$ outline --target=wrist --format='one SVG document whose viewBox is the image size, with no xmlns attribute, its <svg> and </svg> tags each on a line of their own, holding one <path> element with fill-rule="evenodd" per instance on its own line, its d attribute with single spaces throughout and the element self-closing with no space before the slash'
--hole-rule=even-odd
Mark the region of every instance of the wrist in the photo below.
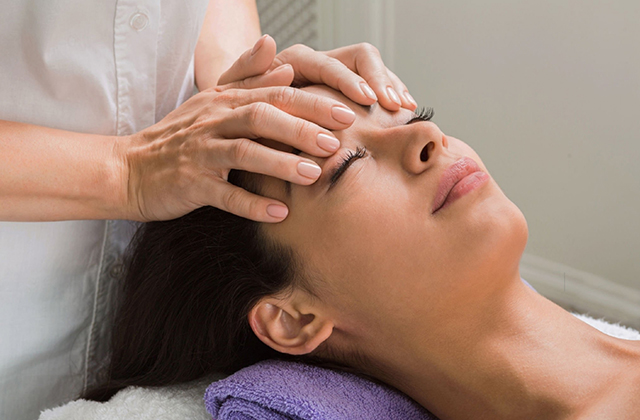
<svg viewBox="0 0 640 420">
<path fill-rule="evenodd" d="M 130 154 L 132 146 L 135 142 L 135 134 L 128 136 L 115 136 L 111 138 L 112 142 L 110 165 L 111 181 L 112 199 L 109 205 L 114 219 L 134 220 L 139 221 L 140 219 L 138 212 L 136 211 L 133 199 L 131 195 L 131 179 Z"/>
</svg>

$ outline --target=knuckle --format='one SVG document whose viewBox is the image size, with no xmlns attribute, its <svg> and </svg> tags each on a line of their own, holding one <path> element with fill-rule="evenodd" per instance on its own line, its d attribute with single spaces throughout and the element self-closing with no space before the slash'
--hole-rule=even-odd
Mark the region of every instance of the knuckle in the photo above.
<svg viewBox="0 0 640 420">
<path fill-rule="evenodd" d="M 227 211 L 232 211 L 230 212 L 236 213 L 241 207 L 243 194 L 241 188 L 233 188 L 226 192 L 223 196 L 223 205 Z"/>
<path fill-rule="evenodd" d="M 238 88 L 243 89 L 249 89 L 252 87 L 251 84 L 251 80 L 249 77 L 238 82 L 237 83 Z"/>
<path fill-rule="evenodd" d="M 306 133 L 308 132 L 310 127 L 309 128 L 310 123 L 300 119 L 299 119 L 294 123 L 293 128 L 293 134 L 294 138 L 302 139 L 304 138 Z"/>
<path fill-rule="evenodd" d="M 330 111 L 331 104 L 326 101 L 318 95 L 314 95 L 311 101 L 311 105 L 314 115 L 323 115 Z"/>
<path fill-rule="evenodd" d="M 235 89 L 231 88 L 232 89 L 224 89 L 226 90 L 220 92 L 215 96 L 212 98 L 212 102 L 218 102 L 224 104 L 230 104 L 234 102 L 236 95 L 236 93 Z"/>
<path fill-rule="evenodd" d="M 327 57 L 325 66 L 328 67 L 332 68 L 334 70 L 340 70 L 346 68 L 346 67 L 341 61 L 336 58 L 332 57 Z"/>
<path fill-rule="evenodd" d="M 283 87 L 276 90 L 273 95 L 272 101 L 275 106 L 279 108 L 283 108 L 288 109 L 293 105 L 297 96 L 297 92 L 295 88 L 289 87 Z"/>
<path fill-rule="evenodd" d="M 240 165 L 246 162 L 250 159 L 254 152 L 257 144 L 250 140 L 246 139 L 239 139 L 235 141 L 234 140 L 231 152 L 231 159 L 236 165 Z"/>
<path fill-rule="evenodd" d="M 362 51 L 367 54 L 371 54 L 373 55 L 380 56 L 379 50 L 373 45 L 367 42 L 363 42 L 357 45 L 357 47 Z"/>
<path fill-rule="evenodd" d="M 249 105 L 247 115 L 248 120 L 247 122 L 249 129 L 254 133 L 256 129 L 267 121 L 271 113 L 269 105 L 263 102 L 256 102 Z"/>
<path fill-rule="evenodd" d="M 254 220 L 259 218 L 262 214 L 261 206 L 258 200 L 249 200 L 247 203 L 246 213 L 247 217 Z"/>
<path fill-rule="evenodd" d="M 296 52 L 304 52 L 313 51 L 313 49 L 303 44 L 297 43 L 299 44 L 295 44 L 288 48 L 290 50 Z"/>
</svg>

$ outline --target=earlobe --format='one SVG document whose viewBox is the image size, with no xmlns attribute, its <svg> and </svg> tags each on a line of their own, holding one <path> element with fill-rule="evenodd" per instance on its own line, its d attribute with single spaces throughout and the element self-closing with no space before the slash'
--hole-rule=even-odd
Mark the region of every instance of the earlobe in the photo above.
<svg viewBox="0 0 640 420">
<path fill-rule="evenodd" d="M 310 353 L 329 337 L 333 329 L 333 322 L 323 317 L 319 314 L 303 313 L 289 303 L 264 300 L 254 306 L 248 315 L 248 319 L 252 329 L 258 338 L 268 346 L 280 352 L 295 355 L 300 355 Z"/>
</svg>

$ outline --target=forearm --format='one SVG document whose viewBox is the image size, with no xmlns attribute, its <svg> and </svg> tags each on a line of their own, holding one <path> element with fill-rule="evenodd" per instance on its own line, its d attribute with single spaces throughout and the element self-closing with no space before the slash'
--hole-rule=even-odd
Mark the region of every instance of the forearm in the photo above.
<svg viewBox="0 0 640 420">
<path fill-rule="evenodd" d="M 125 208 L 126 199 L 125 161 L 118 158 L 118 149 L 126 138 L 76 133 L 37 126 L 0 120 L 0 221 L 45 221 L 91 219 L 127 219 Z"/>
<path fill-rule="evenodd" d="M 261 35 L 259 20 L 255 0 L 210 0 L 196 48 L 195 53 L 195 69 L 196 85 L 200 91 L 216 86 L 220 75 L 229 68 L 242 53 L 253 46 Z"/>
</svg>

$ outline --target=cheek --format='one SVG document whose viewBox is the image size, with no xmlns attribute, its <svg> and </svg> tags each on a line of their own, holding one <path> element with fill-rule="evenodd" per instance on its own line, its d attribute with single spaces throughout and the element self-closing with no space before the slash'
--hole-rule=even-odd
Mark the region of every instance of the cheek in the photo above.
<svg viewBox="0 0 640 420">
<path fill-rule="evenodd" d="M 407 299 L 418 295 L 423 302 L 428 295 L 429 280 L 443 277 L 442 255 L 452 244 L 447 244 L 447 238 L 441 237 L 438 228 L 428 212 L 430 199 L 425 191 L 424 197 L 391 174 L 357 184 L 368 186 L 360 189 L 352 188 L 349 199 L 320 214 L 310 234 L 315 239 L 306 243 L 304 252 L 319 272 L 326 278 L 330 279 L 335 294 L 342 297 L 343 309 L 367 313 L 392 305 L 407 305 Z"/>
</svg>

